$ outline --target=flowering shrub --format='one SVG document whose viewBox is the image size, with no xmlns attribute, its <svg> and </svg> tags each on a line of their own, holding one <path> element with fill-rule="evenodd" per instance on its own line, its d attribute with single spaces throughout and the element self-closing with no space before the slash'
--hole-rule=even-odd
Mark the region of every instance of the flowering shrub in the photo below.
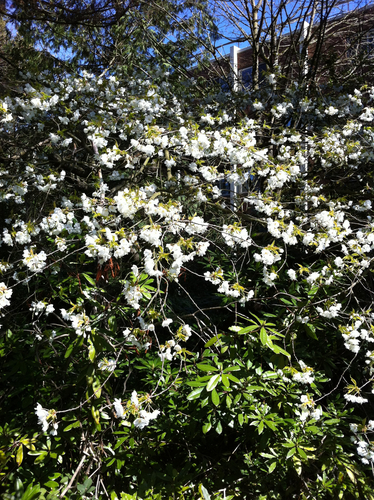
<svg viewBox="0 0 374 500">
<path fill-rule="evenodd" d="M 186 96 L 186 89 L 161 70 L 145 77 L 121 75 L 120 71 L 102 79 L 88 74 L 54 81 L 44 74 L 1 102 L 1 203 L 4 226 L 1 232 L 0 298 L 3 414 L 7 417 L 1 429 L 1 471 L 4 498 L 30 498 L 30 491 L 39 498 L 136 498 L 135 493 L 152 498 L 209 498 L 209 492 L 217 498 L 373 498 L 371 473 L 374 451 L 369 437 L 372 430 L 374 313 L 371 308 L 374 225 L 372 220 L 374 133 L 371 103 L 374 89 L 364 88 L 351 95 L 305 99 L 297 86 L 285 96 L 275 90 L 275 74 L 269 88 L 263 87 L 252 95 L 228 96 L 224 108 L 219 95 L 205 101 Z M 239 102 L 250 99 L 250 115 L 243 115 Z"/>
</svg>

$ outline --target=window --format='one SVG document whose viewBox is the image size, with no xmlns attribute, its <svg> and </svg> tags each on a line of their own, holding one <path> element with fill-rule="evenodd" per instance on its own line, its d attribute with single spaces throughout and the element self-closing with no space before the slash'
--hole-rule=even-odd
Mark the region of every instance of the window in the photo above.
<svg viewBox="0 0 374 500">
<path fill-rule="evenodd" d="M 221 196 L 224 198 L 230 198 L 230 188 L 231 188 L 230 184 L 226 179 L 222 179 L 217 182 L 217 185 L 221 191 Z"/>
<path fill-rule="evenodd" d="M 361 43 L 362 49 L 362 50 L 368 57 L 372 58 L 374 55 L 374 30 L 370 30 L 364 37 Z"/>
<path fill-rule="evenodd" d="M 374 30 L 371 30 L 361 36 L 351 37 L 347 38 L 347 58 L 354 58 L 358 57 L 365 58 L 374 58 Z"/>
<path fill-rule="evenodd" d="M 247 68 L 242 69 L 239 73 L 241 82 L 244 88 L 249 88 L 252 86 L 253 82 L 253 68 L 252 66 Z M 260 83 L 265 80 L 263 74 L 266 70 L 266 65 L 267 64 L 263 63 L 259 65 L 259 79 Z"/>
<path fill-rule="evenodd" d="M 242 85 L 246 88 L 250 87 L 252 84 L 252 72 L 253 68 L 251 67 L 241 70 L 240 75 Z"/>
<path fill-rule="evenodd" d="M 221 77 L 215 77 L 214 80 L 215 84 L 218 84 L 222 92 L 227 93 L 231 91 L 230 86 L 230 77 L 225 78 Z"/>
<path fill-rule="evenodd" d="M 218 82 L 221 88 L 221 91 L 225 93 L 230 92 L 230 86 L 227 80 L 222 78 L 218 78 Z"/>
</svg>

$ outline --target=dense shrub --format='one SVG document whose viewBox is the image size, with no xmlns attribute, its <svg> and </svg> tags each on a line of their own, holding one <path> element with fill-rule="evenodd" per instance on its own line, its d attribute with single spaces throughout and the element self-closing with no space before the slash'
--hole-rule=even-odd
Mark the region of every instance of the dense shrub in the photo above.
<svg viewBox="0 0 374 500">
<path fill-rule="evenodd" d="M 193 82 L 182 82 L 162 71 L 128 75 L 117 71 L 100 78 L 89 75 L 52 79 L 47 72 L 33 80 L 28 76 L 16 97 L 6 97 L 1 104 L 1 210 L 2 216 L 0 305 L 2 309 L 1 358 L 1 483 L 3 498 L 205 498 L 373 498 L 372 491 L 373 371 L 372 253 L 374 242 L 372 217 L 374 89 L 364 88 L 351 95 L 304 99 L 304 89 L 296 87 L 285 96 L 276 90 L 275 75 L 256 94 L 216 95 L 206 100 L 193 98 Z"/>
</svg>

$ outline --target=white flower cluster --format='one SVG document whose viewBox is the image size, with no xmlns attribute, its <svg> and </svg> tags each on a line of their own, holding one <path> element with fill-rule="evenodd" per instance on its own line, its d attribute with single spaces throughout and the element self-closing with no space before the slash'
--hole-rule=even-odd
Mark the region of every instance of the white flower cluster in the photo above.
<svg viewBox="0 0 374 500">
<path fill-rule="evenodd" d="M 30 311 L 31 311 L 38 315 L 42 313 L 45 309 L 46 316 L 47 315 L 51 313 L 55 310 L 53 304 L 48 304 L 42 301 L 35 302 L 34 300 L 31 304 Z"/>
<path fill-rule="evenodd" d="M 301 409 L 301 413 L 299 413 L 299 417 L 301 421 L 304 421 L 310 418 L 317 420 L 321 419 L 322 413 L 322 409 L 320 406 L 316 408 L 315 409 L 315 404 L 313 400 L 307 395 L 302 395 L 300 399 L 302 403 L 298 404 Z"/>
<path fill-rule="evenodd" d="M 369 400 L 361 396 L 352 394 L 345 394 L 344 397 L 348 402 L 361 404 L 369 402 L 367 401 Z"/>
<path fill-rule="evenodd" d="M 269 266 L 282 259 L 280 254 L 284 253 L 283 252 L 283 249 L 276 249 L 273 247 L 270 247 L 262 249 L 261 254 L 255 253 L 253 256 L 256 262 L 261 262 L 267 266 Z"/>
<path fill-rule="evenodd" d="M 278 273 L 271 271 L 270 274 L 265 266 L 263 269 L 263 282 L 270 287 L 273 286 L 275 286 L 275 283 L 274 283 L 278 276 Z"/>
<path fill-rule="evenodd" d="M 220 268 L 216 268 L 216 270 L 212 273 L 209 271 L 205 272 L 204 274 L 205 280 L 211 282 L 211 283 L 216 285 L 220 284 L 223 279 L 223 270 Z"/>
<path fill-rule="evenodd" d="M 84 252 L 89 256 L 98 258 L 98 263 L 102 265 L 114 256 L 116 258 L 120 258 L 130 253 L 134 243 L 138 240 L 135 234 L 124 235 L 122 231 L 112 232 L 108 227 L 99 234 L 93 234 L 95 235 L 87 234 L 85 237 L 85 242 L 88 249 Z"/>
<path fill-rule="evenodd" d="M 226 244 L 230 247 L 235 247 L 236 244 L 243 248 L 247 248 L 252 245 L 252 241 L 248 233 L 247 229 L 246 229 L 234 224 L 235 225 L 223 225 L 222 230 L 222 236 Z"/>
<path fill-rule="evenodd" d="M 27 227 L 27 225 L 20 221 L 18 223 L 14 224 L 13 223 L 13 228 L 20 227 L 20 229 L 16 232 L 15 237 L 15 242 L 21 245 L 27 244 L 31 242 L 31 235 Z M 33 232 L 35 233 L 34 234 L 38 232 L 38 230 Z"/>
<path fill-rule="evenodd" d="M 277 189 L 282 188 L 284 184 L 290 180 L 291 176 L 288 172 L 282 169 L 280 169 L 271 173 L 274 175 L 269 176 L 267 180 L 268 184 L 268 187 L 273 190 L 273 189 Z"/>
<path fill-rule="evenodd" d="M 191 327 L 188 324 L 184 324 L 182 327 L 181 326 L 177 335 L 178 338 L 183 341 L 187 341 L 192 335 L 192 331 Z"/>
<path fill-rule="evenodd" d="M 361 340 L 370 342 L 374 342 L 374 338 L 369 332 L 366 328 L 361 328 L 364 318 L 360 319 L 353 318 L 353 324 L 349 326 L 340 326 L 339 328 L 345 341 L 345 347 L 354 353 L 358 353 L 360 349 L 360 342 Z"/>
<path fill-rule="evenodd" d="M 338 303 L 330 306 L 326 309 L 325 310 L 318 306 L 316 308 L 317 311 L 321 316 L 329 319 L 337 317 L 342 307 L 342 304 Z"/>
<path fill-rule="evenodd" d="M 138 285 L 130 283 L 129 281 L 125 281 L 123 290 L 122 292 L 128 304 L 132 307 L 136 309 L 140 309 L 140 306 L 139 301 L 142 299 L 143 295 Z"/>
<path fill-rule="evenodd" d="M 293 109 L 293 107 L 292 103 L 288 102 L 283 102 L 276 105 L 275 104 L 271 110 L 271 111 L 275 118 L 280 118 L 284 116 L 287 116 L 289 112 Z"/>
<path fill-rule="evenodd" d="M 45 268 L 47 256 L 44 251 L 38 253 L 34 253 L 33 248 L 23 250 L 23 264 L 26 265 L 29 270 L 34 273 L 39 273 Z"/>
<path fill-rule="evenodd" d="M 51 424 L 50 434 L 53 436 L 57 436 L 58 423 L 56 420 L 56 412 L 53 410 L 46 410 L 38 403 L 35 409 L 36 414 L 38 418 L 38 422 L 42 427 L 43 432 L 46 432 Z"/>
<path fill-rule="evenodd" d="M 182 348 L 180 345 L 175 342 L 175 340 L 171 339 L 172 340 L 168 340 L 165 344 L 160 346 L 160 349 L 159 356 L 162 361 L 171 361 L 181 352 Z M 173 353 L 172 349 L 174 349 Z"/>
<path fill-rule="evenodd" d="M 136 347 L 139 350 L 147 350 L 150 346 L 151 345 L 149 341 L 143 342 L 141 341 L 133 334 L 129 328 L 126 328 L 123 332 L 123 334 L 125 342 L 131 345 Z"/>
<path fill-rule="evenodd" d="M 140 238 L 142 239 L 151 245 L 156 247 L 161 245 L 161 238 L 162 234 L 161 227 L 156 225 L 152 225 L 154 226 L 146 226 L 141 229 L 140 234 Z"/>
<path fill-rule="evenodd" d="M 168 271 L 168 277 L 178 282 L 178 277 L 181 272 L 182 266 L 187 262 L 192 260 L 198 252 L 192 252 L 188 254 L 183 254 L 182 247 L 181 249 L 181 244 L 175 243 L 177 244 L 167 244 L 167 248 L 171 253 L 174 260 L 173 260 Z"/>
<path fill-rule="evenodd" d="M 13 290 L 8 288 L 5 284 L 4 282 L 0 283 L 0 309 L 10 305 L 10 297 L 12 296 Z"/>
<path fill-rule="evenodd" d="M 98 367 L 101 371 L 105 371 L 112 372 L 115 370 L 117 364 L 115 360 L 113 359 L 109 359 L 105 358 L 98 363 Z"/>
<path fill-rule="evenodd" d="M 155 419 L 159 416 L 160 412 L 159 410 L 154 410 L 153 412 L 149 412 L 145 410 L 140 410 L 139 413 L 138 417 L 135 419 L 134 424 L 135 427 L 140 429 L 141 430 L 145 427 L 149 425 L 150 421 Z"/>
<path fill-rule="evenodd" d="M 157 270 L 156 268 L 156 264 L 153 258 L 153 255 L 151 251 L 152 250 L 146 249 L 144 251 L 144 269 L 146 273 L 150 276 L 158 277 L 162 276 L 162 271 Z"/>
<path fill-rule="evenodd" d="M 136 213 L 140 208 L 146 204 L 147 194 L 145 190 L 129 190 L 127 187 L 124 191 L 120 191 L 117 196 L 114 197 L 117 207 L 118 212 L 125 218 L 133 219 Z"/>
<path fill-rule="evenodd" d="M 204 273 L 204 277 L 206 281 L 210 282 L 215 285 L 219 285 L 217 291 L 224 294 L 229 297 L 240 298 L 239 303 L 243 305 L 248 301 L 254 296 L 254 291 L 249 289 L 248 293 L 238 282 L 232 285 L 226 280 L 224 280 L 222 268 L 218 268 L 212 273 L 208 271 Z"/>
<path fill-rule="evenodd" d="M 288 275 L 291 280 L 293 281 L 297 280 L 297 276 L 296 271 L 292 269 L 288 269 L 287 272 Z"/>
<path fill-rule="evenodd" d="M 115 145 L 112 149 L 110 148 L 106 148 L 106 152 L 99 155 L 98 156 L 100 164 L 110 169 L 114 167 L 115 162 L 121 158 L 122 158 L 122 154 L 121 154 L 116 146 Z"/>
<path fill-rule="evenodd" d="M 351 438 L 352 442 L 357 445 L 357 452 L 360 457 L 361 461 L 365 464 L 374 463 L 374 449 L 371 441 L 365 440 L 363 434 L 364 434 L 367 440 L 366 432 L 373 432 L 374 428 L 374 421 L 370 419 L 366 425 L 360 425 L 352 423 L 350 425 L 350 429 L 355 434 Z"/>
<path fill-rule="evenodd" d="M 125 410 L 119 398 L 114 399 L 113 405 L 118 419 L 119 418 L 125 419 L 129 414 L 133 414 L 137 416 L 133 423 L 134 423 L 134 427 L 138 428 L 141 430 L 147 426 L 148 426 L 151 421 L 156 419 L 159 416 L 160 412 L 159 410 L 155 410 L 151 412 L 144 409 L 140 409 L 143 402 L 149 403 L 148 397 L 144 397 L 139 399 L 136 391 L 134 390 L 131 396 L 131 400 L 127 404 L 126 408 Z"/>
<path fill-rule="evenodd" d="M 304 384 L 311 384 L 314 382 L 315 378 L 313 374 L 313 369 L 307 366 L 304 362 L 300 360 L 299 363 L 302 372 L 298 372 L 294 373 L 292 379 L 296 382 L 298 382 Z"/>
<path fill-rule="evenodd" d="M 78 314 L 74 314 L 74 307 L 72 311 L 67 311 L 64 309 L 60 309 L 61 315 L 63 319 L 71 322 L 71 325 L 74 329 L 77 335 L 80 336 L 86 337 L 91 330 L 90 321 L 89 317 L 86 315 L 84 311 Z"/>
<path fill-rule="evenodd" d="M 186 224 L 185 229 L 188 234 L 203 234 L 207 231 L 208 227 L 208 224 L 204 222 L 204 218 L 195 216 L 191 218 L 190 223 Z"/>
<path fill-rule="evenodd" d="M 180 346 L 180 342 L 186 342 L 192 335 L 192 331 L 191 327 L 187 323 L 179 328 L 177 333 L 174 336 L 175 339 L 169 339 L 164 345 L 160 345 L 160 349 L 159 356 L 162 361 L 172 361 L 175 357 L 183 352 L 183 348 Z M 172 321 L 171 319 L 165 319 L 162 324 L 163 328 L 168 328 Z"/>
<path fill-rule="evenodd" d="M 42 221 L 39 226 L 41 230 L 48 234 L 59 235 L 65 230 L 69 233 L 75 233 L 80 232 L 80 226 L 75 223 L 74 220 L 75 216 L 73 212 L 68 209 L 64 209 L 56 207 L 51 215 L 44 217 Z"/>
</svg>

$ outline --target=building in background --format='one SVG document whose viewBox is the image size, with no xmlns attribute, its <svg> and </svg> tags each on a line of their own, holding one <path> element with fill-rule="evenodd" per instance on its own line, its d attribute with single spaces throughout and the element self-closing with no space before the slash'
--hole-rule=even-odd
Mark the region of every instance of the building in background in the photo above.
<svg viewBox="0 0 374 500">
<path fill-rule="evenodd" d="M 374 67 L 374 3 L 370 2 L 364 6 L 350 11 L 339 12 L 333 11 L 318 22 L 311 22 L 310 16 L 304 16 L 303 21 L 296 24 L 297 28 L 286 33 L 279 37 L 263 37 L 256 50 L 251 46 L 240 48 L 235 45 L 231 46 L 229 54 L 221 57 L 215 57 L 203 71 L 210 78 L 218 78 L 224 91 L 256 88 L 263 82 L 265 73 L 277 73 L 283 75 L 285 81 L 306 81 L 311 84 L 317 84 L 338 81 L 340 85 L 353 83 L 357 86 L 373 81 Z"/>
</svg>

